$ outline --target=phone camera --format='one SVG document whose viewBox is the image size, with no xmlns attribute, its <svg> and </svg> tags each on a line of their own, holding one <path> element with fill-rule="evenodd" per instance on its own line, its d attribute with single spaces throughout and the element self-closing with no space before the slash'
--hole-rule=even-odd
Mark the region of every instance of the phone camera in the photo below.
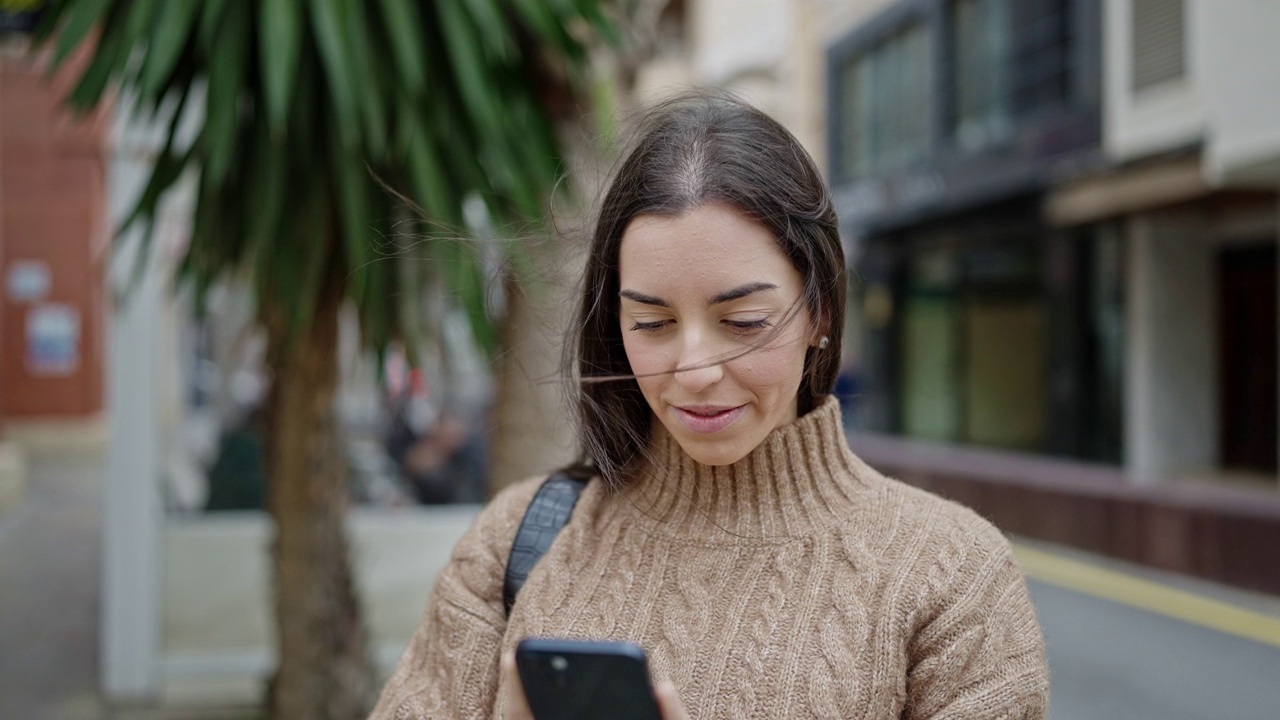
<svg viewBox="0 0 1280 720">
<path fill-rule="evenodd" d="M 550 662 L 551 668 L 558 672 L 564 672 L 568 667 L 568 660 L 562 656 L 552 656 Z"/>
</svg>

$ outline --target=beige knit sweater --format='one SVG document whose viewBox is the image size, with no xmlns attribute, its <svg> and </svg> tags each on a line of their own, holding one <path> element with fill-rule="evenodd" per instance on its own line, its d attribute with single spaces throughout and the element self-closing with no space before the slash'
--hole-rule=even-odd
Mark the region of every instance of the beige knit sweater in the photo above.
<svg viewBox="0 0 1280 720">
<path fill-rule="evenodd" d="M 526 635 L 631 640 L 646 648 L 655 677 L 673 680 L 692 718 L 1042 718 L 1047 714 L 1048 680 L 1041 633 L 1021 574 L 1005 538 L 974 512 L 878 474 L 848 450 L 834 398 L 797 421 L 774 432 L 746 458 L 729 467 L 700 466 L 660 429 L 654 439 L 655 460 L 633 486 L 611 493 L 599 480 L 589 483 L 568 524 L 523 587 L 509 621 L 503 615 L 502 579 L 512 537 L 542 477 L 519 483 L 496 497 L 461 540 L 432 592 L 424 618 L 370 717 L 384 719 L 503 717 L 498 658 Z"/>
</svg>

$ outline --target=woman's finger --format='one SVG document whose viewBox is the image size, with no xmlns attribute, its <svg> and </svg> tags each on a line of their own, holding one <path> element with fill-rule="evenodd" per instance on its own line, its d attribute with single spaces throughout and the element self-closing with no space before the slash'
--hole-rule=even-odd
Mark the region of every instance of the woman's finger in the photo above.
<svg viewBox="0 0 1280 720">
<path fill-rule="evenodd" d="M 506 720 L 534 720 L 532 712 L 528 705 L 517 670 L 513 653 L 505 653 L 501 659 L 500 666 L 503 677 L 502 683 L 507 689 L 505 695 L 506 704 L 505 716 Z"/>
<path fill-rule="evenodd" d="M 689 720 L 689 717 L 679 697 L 677 690 L 670 681 L 662 681 L 655 688 L 655 694 L 663 720 Z"/>
</svg>

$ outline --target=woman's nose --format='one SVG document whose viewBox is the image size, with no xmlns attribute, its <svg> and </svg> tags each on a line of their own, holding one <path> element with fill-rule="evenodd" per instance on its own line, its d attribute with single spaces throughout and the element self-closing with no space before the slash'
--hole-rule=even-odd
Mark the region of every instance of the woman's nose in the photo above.
<svg viewBox="0 0 1280 720">
<path fill-rule="evenodd" d="M 697 394 L 718 382 L 724 375 L 723 363 L 719 362 L 714 348 L 709 347 L 707 343 L 693 339 L 685 344 L 685 351 L 682 355 L 681 361 L 674 374 L 676 382 L 689 394 Z"/>
</svg>

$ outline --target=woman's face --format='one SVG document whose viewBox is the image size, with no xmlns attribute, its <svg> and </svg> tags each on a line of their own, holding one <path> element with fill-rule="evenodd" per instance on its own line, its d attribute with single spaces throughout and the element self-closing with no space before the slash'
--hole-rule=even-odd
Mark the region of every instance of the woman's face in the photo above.
<svg viewBox="0 0 1280 720">
<path fill-rule="evenodd" d="M 620 303 L 619 317 L 626 354 L 643 394 L 656 417 L 694 460 L 709 465 L 728 465 L 746 456 L 774 429 L 796 420 L 797 396 L 807 347 L 816 342 L 809 316 L 800 302 L 803 281 L 769 230 L 725 204 L 707 204 L 679 216 L 640 215 L 631 220 L 622 237 L 619 255 Z M 803 310 L 763 347 L 741 354 L 768 336 L 795 306 Z"/>
</svg>

